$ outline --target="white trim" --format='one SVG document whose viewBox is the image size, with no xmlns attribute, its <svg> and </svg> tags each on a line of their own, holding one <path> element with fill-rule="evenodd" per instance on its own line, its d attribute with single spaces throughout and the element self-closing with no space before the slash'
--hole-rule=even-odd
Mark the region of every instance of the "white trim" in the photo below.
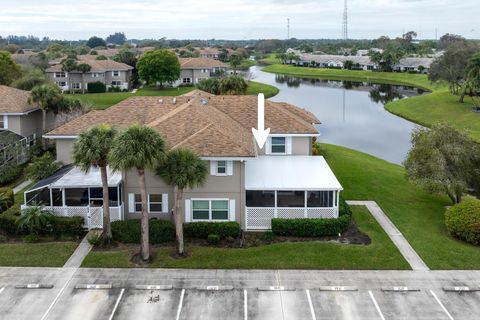
<svg viewBox="0 0 480 320">
<path fill-rule="evenodd" d="M 226 161 L 226 175 L 228 176 L 232 176 L 233 174 L 233 161 Z"/>
<path fill-rule="evenodd" d="M 250 157 L 229 157 L 225 156 L 227 157 L 201 157 L 200 156 L 201 160 L 210 161 L 227 160 L 225 161 L 242 161 L 254 159 L 256 158 L 254 156 Z"/>
<path fill-rule="evenodd" d="M 217 175 L 217 161 L 212 160 L 211 162 L 210 160 L 210 175 Z"/>
<path fill-rule="evenodd" d="M 191 201 L 190 199 L 186 199 L 185 202 L 184 210 L 185 218 L 185 222 L 190 222 L 192 221 L 191 217 L 192 219 Z"/>
<path fill-rule="evenodd" d="M 129 213 L 135 213 L 135 194 L 133 193 L 128 193 L 128 209 Z"/>
<path fill-rule="evenodd" d="M 0 129 L 8 129 L 8 115 L 3 115 L 3 127 Z"/>
<path fill-rule="evenodd" d="M 312 134 L 291 134 L 287 133 L 283 134 L 279 133 L 274 133 L 276 134 L 269 134 L 269 136 L 274 137 L 284 137 L 282 136 L 289 137 L 316 137 L 320 136 L 320 133 Z"/>
<path fill-rule="evenodd" d="M 290 155 L 291 153 L 292 155 L 292 143 L 293 145 L 292 141 L 292 139 L 293 141 L 292 136 L 286 136 L 285 139 L 285 144 L 286 154 Z"/>
<path fill-rule="evenodd" d="M 79 137 L 77 136 L 69 136 L 53 135 L 43 135 L 42 137 L 46 139 L 76 139 Z"/>
<path fill-rule="evenodd" d="M 166 213 L 170 212 L 169 211 L 168 200 L 168 193 L 163 193 L 162 196 L 162 211 Z"/>
<path fill-rule="evenodd" d="M 37 107 L 38 108 L 33 109 L 23 112 L 6 112 L 0 113 L 0 115 L 5 115 L 18 116 L 27 115 L 35 111 L 37 111 L 41 109 Z"/>
<path fill-rule="evenodd" d="M 236 210 L 235 199 L 230 199 L 229 202 L 229 221 L 236 221 Z"/>
</svg>

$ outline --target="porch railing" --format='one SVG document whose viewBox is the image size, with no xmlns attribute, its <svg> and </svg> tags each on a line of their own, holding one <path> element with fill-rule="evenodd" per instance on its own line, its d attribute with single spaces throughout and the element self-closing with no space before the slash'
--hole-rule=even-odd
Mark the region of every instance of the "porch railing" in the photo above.
<svg viewBox="0 0 480 320">
<path fill-rule="evenodd" d="M 288 219 L 301 218 L 338 218 L 338 207 L 306 208 L 294 208 L 288 207 L 284 208 L 266 207 L 245 207 L 246 221 L 246 230 L 266 230 L 271 229 L 271 219 L 276 218 L 284 218 Z"/>
</svg>

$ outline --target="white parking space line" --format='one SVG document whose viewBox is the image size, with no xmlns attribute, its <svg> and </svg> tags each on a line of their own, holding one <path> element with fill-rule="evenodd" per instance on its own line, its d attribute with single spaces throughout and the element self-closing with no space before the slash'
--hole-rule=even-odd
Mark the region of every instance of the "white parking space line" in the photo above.
<svg viewBox="0 0 480 320">
<path fill-rule="evenodd" d="M 3 288 L 0 288 L 0 294 L 4 291 L 5 287 L 1 287 Z"/>
<path fill-rule="evenodd" d="M 61 296 L 63 292 L 66 288 L 72 279 L 74 277 L 70 277 L 66 282 L 48 308 L 42 317 L 41 320 L 45 320 L 47 317 L 49 313 L 58 300 L 60 296 Z"/>
<path fill-rule="evenodd" d="M 247 305 L 248 307 L 247 294 L 247 290 L 244 290 L 244 320 L 247 320 L 248 318 L 248 309 Z"/>
<path fill-rule="evenodd" d="M 179 320 L 180 318 L 181 311 L 182 309 L 183 301 L 185 293 L 185 289 L 182 289 L 182 290 L 179 303 L 177 311 L 176 320 Z"/>
<path fill-rule="evenodd" d="M 313 306 L 313 305 L 310 294 L 310 290 L 307 289 L 306 292 L 307 297 L 310 310 L 312 316 L 312 320 L 316 320 L 316 317 L 315 312 Z"/>
<path fill-rule="evenodd" d="M 368 291 L 368 292 L 371 299 L 374 304 L 375 307 L 379 315 L 382 320 L 385 320 L 385 318 L 375 298 L 371 290 Z"/>
<path fill-rule="evenodd" d="M 124 293 L 125 289 L 123 287 L 118 297 L 114 307 L 111 314 L 109 318 L 109 320 L 112 320 L 117 309 Z"/>
<path fill-rule="evenodd" d="M 435 293 L 434 294 L 433 290 L 430 290 L 430 292 L 440 306 L 449 318 L 450 320 L 454 320 L 454 318 L 452 316 L 443 304 L 439 299 Z"/>
</svg>

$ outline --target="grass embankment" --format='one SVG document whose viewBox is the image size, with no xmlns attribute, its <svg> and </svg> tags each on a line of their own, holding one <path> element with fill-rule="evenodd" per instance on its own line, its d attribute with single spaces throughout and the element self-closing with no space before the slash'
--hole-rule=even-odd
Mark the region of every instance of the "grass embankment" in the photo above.
<svg viewBox="0 0 480 320">
<path fill-rule="evenodd" d="M 96 109 L 105 109 L 126 99 L 132 96 L 178 96 L 189 92 L 195 89 L 195 87 L 192 86 L 188 87 L 166 88 L 161 89 L 155 88 L 144 88 L 140 89 L 135 93 L 128 92 L 110 93 L 98 93 L 69 95 L 67 96 L 85 102 L 89 103 Z M 278 93 L 278 88 L 273 86 L 252 81 L 248 82 L 247 94 L 251 95 L 255 95 L 259 93 L 264 93 L 266 98 L 272 97 Z"/>
<path fill-rule="evenodd" d="M 252 66 L 256 65 L 256 61 L 247 59 L 245 59 L 241 61 L 240 65 L 237 66 L 237 70 L 247 70 Z M 229 67 L 233 69 L 233 68 L 229 63 Z"/>
<path fill-rule="evenodd" d="M 182 268 L 231 269 L 237 268 L 242 269 L 409 269 L 409 266 L 385 233 L 365 207 L 352 207 L 353 216 L 360 230 L 369 235 L 373 243 L 369 245 L 359 245 L 315 242 L 315 241 L 296 243 L 279 243 L 244 249 L 238 248 L 193 247 L 187 246 L 189 257 L 185 259 L 174 259 L 169 254 L 175 249 L 171 247 L 161 247 L 153 249 L 154 260 L 149 267 Z M 136 267 L 130 261 L 131 255 L 139 249 L 135 247 L 130 249 L 103 251 L 92 251 L 83 262 L 82 267 Z"/>
<path fill-rule="evenodd" d="M 280 64 L 281 62 L 281 60 L 275 57 L 277 55 L 275 54 L 271 54 L 265 57 L 257 61 L 261 64 L 265 65 L 269 65 Z"/>
<path fill-rule="evenodd" d="M 385 108 L 390 112 L 411 121 L 425 126 L 429 126 L 441 122 L 447 123 L 458 129 L 467 129 L 472 139 L 477 142 L 480 142 L 480 114 L 472 111 L 473 103 L 467 98 L 464 104 L 458 102 L 459 97 L 451 94 L 445 84 L 432 84 L 426 75 L 402 73 L 395 73 L 330 69 L 298 67 L 288 65 L 274 64 L 261 69 L 267 72 L 278 73 L 301 77 L 321 78 L 335 80 L 365 81 L 372 82 L 405 85 L 412 86 L 430 91 L 432 92 L 425 95 L 394 101 L 385 105 Z"/>
<path fill-rule="evenodd" d="M 360 152 L 337 146 L 322 144 L 322 149 L 326 158 L 345 190 L 343 196 L 350 200 L 375 200 L 398 228 L 430 268 L 435 269 L 480 269 L 480 247 L 471 245 L 457 240 L 449 236 L 444 224 L 444 215 L 445 207 L 450 204 L 446 197 L 432 196 L 414 186 L 405 179 L 404 168 Z"/>
<path fill-rule="evenodd" d="M 78 242 L 50 242 L 46 243 L 36 243 L 32 244 L 28 243 L 6 243 L 0 244 L 0 266 L 33 267 L 62 267 L 75 250 L 78 245 Z"/>
</svg>

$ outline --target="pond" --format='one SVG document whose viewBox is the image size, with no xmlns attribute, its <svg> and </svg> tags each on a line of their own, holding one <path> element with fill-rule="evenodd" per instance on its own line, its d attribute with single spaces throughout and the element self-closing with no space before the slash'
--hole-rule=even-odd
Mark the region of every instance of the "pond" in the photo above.
<svg viewBox="0 0 480 320">
<path fill-rule="evenodd" d="M 249 69 L 252 80 L 276 86 L 280 90 L 279 94 L 271 98 L 272 101 L 283 101 L 307 109 L 316 115 L 322 123 L 318 127 L 321 134 L 319 141 L 343 146 L 370 154 L 394 163 L 401 164 L 411 146 L 410 138 L 412 130 L 416 127 L 416 124 L 394 115 L 384 109 L 384 104 L 391 101 L 423 94 L 422 90 L 411 87 L 382 84 L 375 84 L 345 81 L 337 81 L 294 77 L 263 72 L 260 66 L 254 66 Z"/>
</svg>

